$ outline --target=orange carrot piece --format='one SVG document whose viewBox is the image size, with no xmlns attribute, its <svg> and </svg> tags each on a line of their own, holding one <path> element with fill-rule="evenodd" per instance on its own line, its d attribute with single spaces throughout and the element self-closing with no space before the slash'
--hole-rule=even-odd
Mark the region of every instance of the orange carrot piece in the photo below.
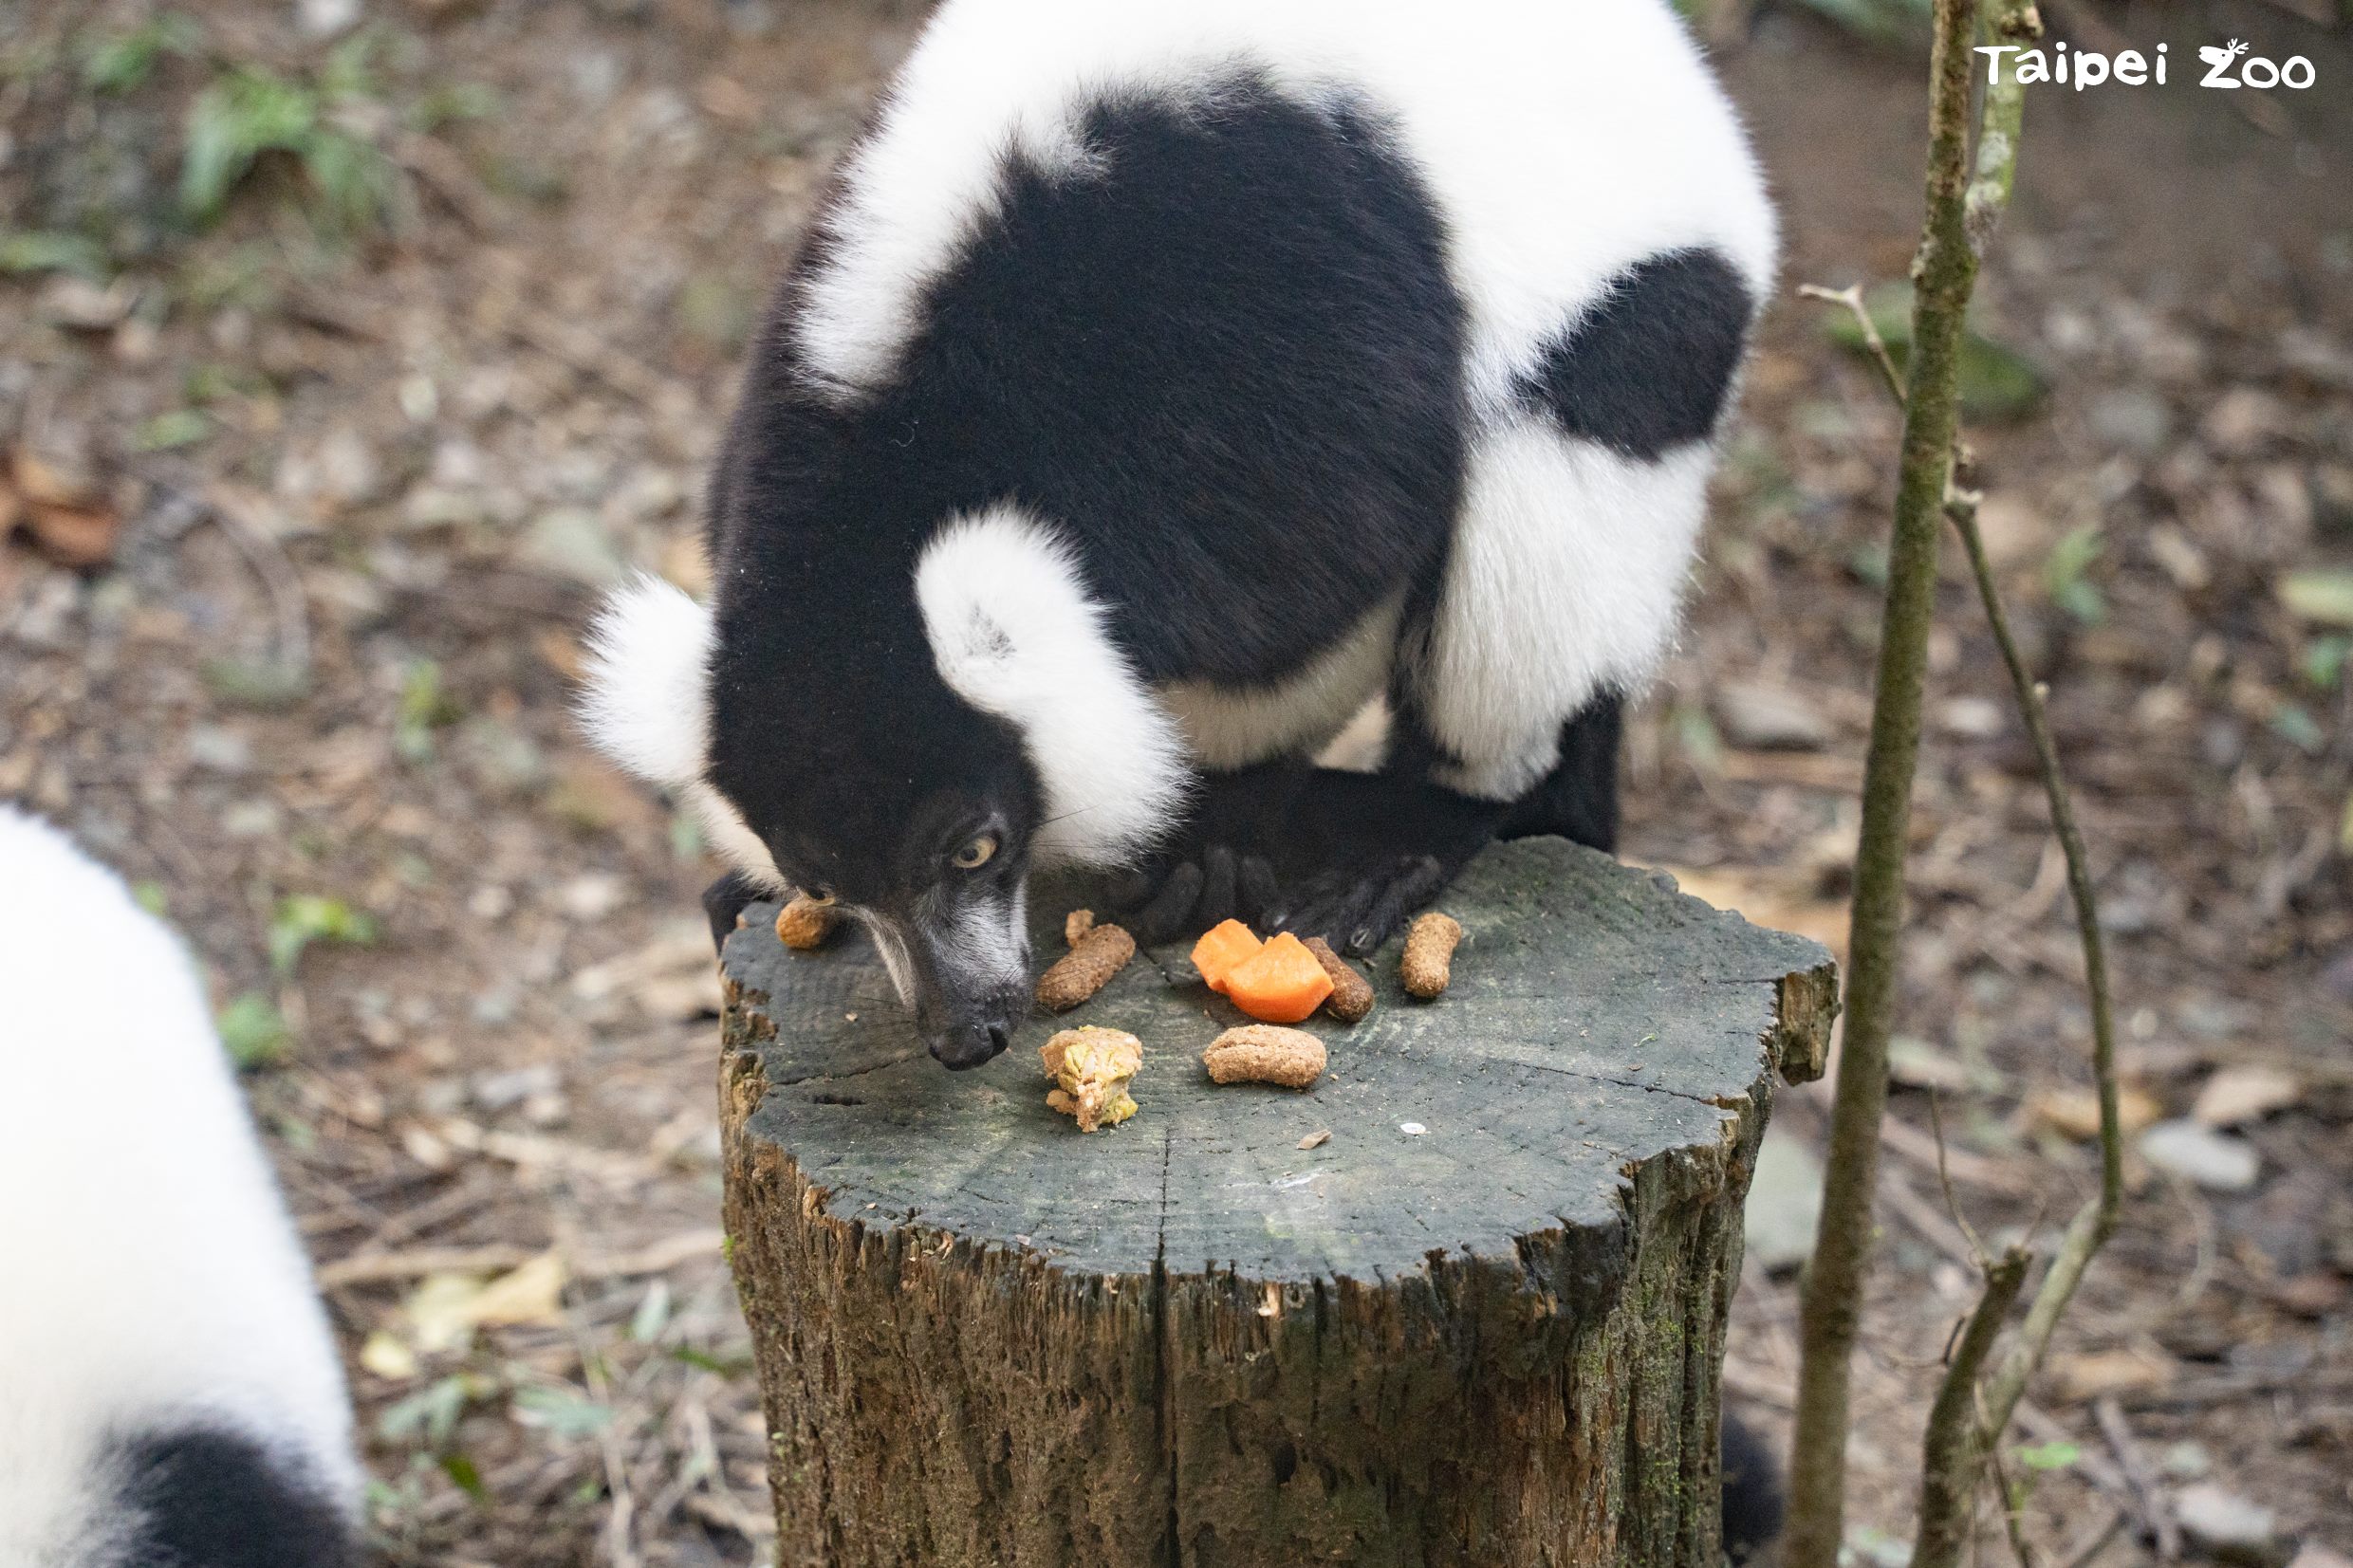
<svg viewBox="0 0 2353 1568">
<path fill-rule="evenodd" d="M 1308 1018 L 1334 990 L 1333 982 L 1312 951 L 1292 933 L 1283 932 L 1271 939 L 1257 952 L 1226 974 L 1226 992 L 1236 1007 L 1249 1016 L 1269 1024 L 1296 1024 Z"/>
<path fill-rule="evenodd" d="M 1227 978 L 1233 968 L 1261 950 L 1264 945 L 1249 927 L 1237 920 L 1228 919 L 1210 931 L 1197 941 L 1191 954 L 1193 963 L 1206 984 L 1214 990 L 1223 993 L 1227 988 Z"/>
</svg>

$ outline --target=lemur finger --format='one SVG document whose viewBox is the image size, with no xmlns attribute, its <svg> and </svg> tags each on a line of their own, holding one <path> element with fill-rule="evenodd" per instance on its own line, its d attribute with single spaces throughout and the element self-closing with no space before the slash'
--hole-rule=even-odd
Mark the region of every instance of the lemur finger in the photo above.
<svg viewBox="0 0 2353 1568">
<path fill-rule="evenodd" d="M 1268 918 L 1269 931 L 1287 931 L 1301 936 L 1321 935 L 1329 940 L 1335 932 L 1349 930 L 1350 904 L 1358 891 L 1358 884 L 1341 882 L 1332 876 L 1315 878 L 1305 886 L 1284 910 Z"/>
<path fill-rule="evenodd" d="M 1185 931 L 1191 923 L 1190 918 L 1202 892 L 1203 875 L 1199 866 L 1187 861 L 1175 867 L 1158 891 L 1136 916 L 1132 933 L 1141 945 L 1149 946 L 1168 942 Z"/>
<path fill-rule="evenodd" d="M 1108 907 L 1123 914 L 1133 914 L 1146 904 L 1164 883 L 1168 868 L 1164 863 L 1156 863 L 1122 873 L 1108 884 L 1104 894 Z"/>
<path fill-rule="evenodd" d="M 1246 856 L 1241 858 L 1238 868 L 1238 891 L 1236 917 L 1251 925 L 1262 922 L 1268 911 L 1274 906 L 1279 896 L 1279 889 L 1271 865 L 1264 857 Z"/>
<path fill-rule="evenodd" d="M 1361 915 L 1343 949 L 1351 956 L 1367 957 L 1390 937 L 1407 918 L 1438 892 L 1444 880 L 1442 864 L 1434 857 L 1420 857 L 1403 863 Z"/>
<path fill-rule="evenodd" d="M 1202 861 L 1203 884 L 1194 913 L 1195 927 L 1206 930 L 1234 916 L 1237 892 L 1237 872 L 1236 858 L 1232 850 L 1222 845 L 1212 845 L 1205 851 Z"/>
</svg>

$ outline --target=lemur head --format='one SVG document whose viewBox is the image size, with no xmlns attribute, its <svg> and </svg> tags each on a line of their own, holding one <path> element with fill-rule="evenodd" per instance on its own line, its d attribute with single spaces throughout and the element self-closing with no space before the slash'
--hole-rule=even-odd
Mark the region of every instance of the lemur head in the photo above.
<svg viewBox="0 0 2353 1568">
<path fill-rule="evenodd" d="M 854 600 L 726 594 L 714 613 L 670 586 L 647 580 L 616 594 L 597 625 L 584 716 L 597 744 L 627 768 L 691 800 L 716 848 L 756 883 L 830 897 L 868 930 L 930 1052 L 951 1069 L 976 1066 L 1004 1050 L 1031 996 L 1025 885 L 1033 867 L 1056 864 L 1116 865 L 1133 858 L 1171 825 L 1188 779 L 1176 729 L 1121 656 L 1070 555 L 1045 527 L 1007 507 L 944 524 L 908 572 Z"/>
</svg>

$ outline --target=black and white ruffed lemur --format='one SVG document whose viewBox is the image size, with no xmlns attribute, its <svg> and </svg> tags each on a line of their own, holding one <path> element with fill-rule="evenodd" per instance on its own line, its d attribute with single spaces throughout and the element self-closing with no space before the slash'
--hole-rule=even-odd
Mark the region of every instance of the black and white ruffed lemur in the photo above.
<svg viewBox="0 0 2353 1568">
<path fill-rule="evenodd" d="M 303 1249 L 213 1024 L 202 979 L 178 940 L 120 881 L 46 823 L 0 806 L 0 1568 L 351 1568 L 359 1562 L 361 1481 L 338 1350 Z"/>
<path fill-rule="evenodd" d="M 1774 218 L 1741 126 L 1666 0 L 946 0 L 835 178 L 761 335 L 708 500 L 712 605 L 650 581 L 618 594 L 598 628 L 586 716 L 604 748 L 638 773 L 691 796 L 733 871 L 706 899 L 721 935 L 750 897 L 791 885 L 835 900 L 868 928 L 934 1056 L 958 1069 L 1001 1052 L 1030 996 L 1024 888 L 1033 867 L 1067 861 L 1139 871 L 1132 926 L 1149 943 L 1235 916 L 1369 951 L 1494 837 L 1550 832 L 1612 848 L 1620 705 L 1669 648 L 1702 516 L 1714 436 L 1774 265 Z M 1385 758 L 1372 773 L 1316 767 L 1318 751 L 1374 696 L 1390 709 Z"/>
</svg>

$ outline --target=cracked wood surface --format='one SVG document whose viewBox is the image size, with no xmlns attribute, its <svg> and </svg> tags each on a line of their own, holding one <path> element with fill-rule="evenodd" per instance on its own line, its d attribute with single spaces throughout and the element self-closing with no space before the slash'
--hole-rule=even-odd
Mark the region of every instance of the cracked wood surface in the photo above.
<svg viewBox="0 0 2353 1568">
<path fill-rule="evenodd" d="M 1671 882 L 1553 839 L 1490 850 L 1442 901 L 1467 930 L 1448 995 L 1429 1005 L 1403 996 L 1394 943 L 1372 963 L 1376 1011 L 1353 1028 L 1315 1020 L 1332 1066 L 1309 1092 L 1211 1084 L 1199 1051 L 1240 1015 L 1196 982 L 1177 948 L 1145 953 L 1080 1009 L 1026 1026 L 1010 1051 L 979 1072 L 950 1076 L 924 1055 L 862 933 L 815 954 L 787 953 L 759 909 L 729 943 L 724 1098 L 731 1232 L 774 1430 L 783 1562 L 1708 1562 L 1714 1551 L 1714 1390 L 1724 1308 L 1737 1273 L 1738 1208 L 1775 1074 L 1816 1075 L 1835 999 L 1827 953 L 1674 893 Z M 1146 1047 L 1132 1122 L 1087 1137 L 1047 1108 L 1037 1047 L 1051 1030 L 1085 1023 L 1129 1029 Z M 1061 951 L 1061 920 L 1080 893 L 1041 888 L 1033 908 L 1040 965 Z"/>
</svg>

